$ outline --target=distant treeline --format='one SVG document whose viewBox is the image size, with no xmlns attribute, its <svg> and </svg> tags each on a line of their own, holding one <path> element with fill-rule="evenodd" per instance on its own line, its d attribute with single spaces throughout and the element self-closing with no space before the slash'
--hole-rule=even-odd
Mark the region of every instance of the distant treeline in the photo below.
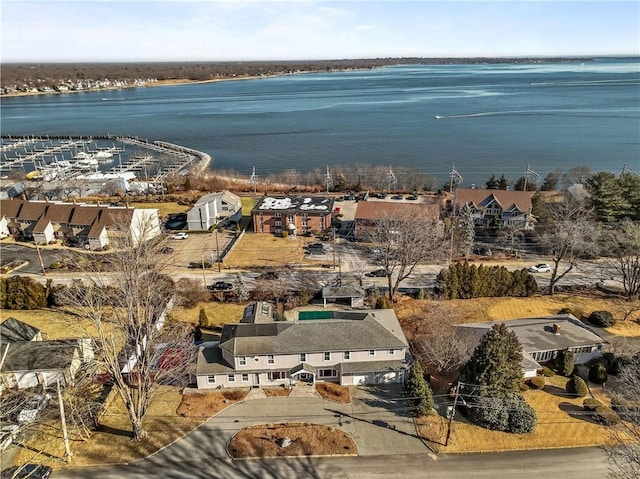
<svg viewBox="0 0 640 479">
<path fill-rule="evenodd" d="M 201 81 L 230 78 L 241 76 L 257 76 L 283 74 L 305 71 L 313 72 L 358 69 L 369 69 L 385 66 L 405 64 L 474 64 L 576 62 L 591 61 L 589 58 L 470 58 L 391 58 L 291 61 L 255 62 L 185 62 L 121 63 L 9 63 L 1 64 L 1 87 L 25 84 L 32 86 L 52 86 L 64 80 L 74 79 L 79 80 L 132 80 L 141 79 Z"/>
</svg>

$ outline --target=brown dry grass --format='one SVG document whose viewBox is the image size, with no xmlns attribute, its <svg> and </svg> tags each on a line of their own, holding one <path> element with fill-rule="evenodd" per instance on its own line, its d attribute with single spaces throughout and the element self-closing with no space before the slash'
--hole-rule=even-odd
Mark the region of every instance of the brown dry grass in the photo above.
<svg viewBox="0 0 640 479">
<path fill-rule="evenodd" d="M 192 419 L 176 416 L 176 409 L 183 398 L 178 387 L 162 386 L 149 408 L 144 424 L 150 436 L 144 442 L 131 442 L 131 430 L 124 407 L 120 399 L 114 395 L 106 413 L 101 417 L 101 428 L 93 433 L 88 441 L 83 441 L 77 434 L 71 433 L 72 466 L 79 466 L 128 462 L 144 458 L 178 439 L 202 423 L 203 418 Z M 58 468 L 62 466 L 64 448 L 58 424 L 56 427 L 47 428 L 44 433 L 36 435 L 27 443 L 25 448 L 20 448 L 14 460 L 18 464 L 34 460 Z M 35 458 L 33 450 L 44 451 Z"/>
<path fill-rule="evenodd" d="M 248 393 L 248 389 L 240 388 L 202 393 L 193 393 L 183 395 L 182 400 L 176 410 L 176 414 L 183 417 L 206 419 L 216 414 L 227 407 L 244 399 Z"/>
<path fill-rule="evenodd" d="M 236 323 L 242 318 L 243 312 L 248 303 L 222 303 L 210 301 L 200 302 L 191 308 L 177 307 L 173 308 L 171 313 L 173 318 L 178 321 L 185 322 L 191 324 L 197 324 L 199 316 L 200 308 L 204 308 L 206 314 L 209 321 L 209 328 L 219 327 L 227 323 Z"/>
<path fill-rule="evenodd" d="M 265 266 L 281 266 L 287 264 L 298 264 L 302 263 L 317 264 L 319 260 L 305 257 L 304 248 L 306 244 L 316 242 L 316 238 L 310 237 L 290 236 L 285 238 L 265 233 L 249 233 L 244 235 L 236 245 L 233 250 L 225 259 L 225 265 L 235 268 L 242 267 Z"/>
<path fill-rule="evenodd" d="M 286 423 L 282 424 L 271 424 L 255 426 L 243 429 L 234 436 L 229 443 L 228 450 L 232 457 L 236 458 L 247 457 L 274 457 L 324 455 L 350 455 L 357 454 L 357 449 L 353 440 L 343 431 L 333 427 L 315 424 L 293 423 Z M 292 441 L 291 445 L 285 448 L 280 447 L 276 442 L 279 438 L 288 437 Z"/>
<path fill-rule="evenodd" d="M 315 386 L 317 391 L 323 398 L 341 403 L 350 403 L 350 392 L 349 388 L 334 383 L 324 382 L 315 384 Z"/>
<path fill-rule="evenodd" d="M 466 300 L 451 300 L 445 301 L 423 300 L 416 300 L 409 298 L 402 298 L 394 307 L 399 319 L 408 338 L 412 339 L 420 334 L 422 320 L 430 315 L 433 310 L 437 308 L 447 314 L 455 316 L 460 323 L 476 322 L 513 319 L 557 314 L 563 308 L 569 308 L 578 316 L 587 315 L 596 310 L 610 310 L 619 322 L 612 328 L 607 328 L 610 333 L 628 336 L 640 336 L 640 311 L 626 321 L 621 321 L 624 315 L 623 308 L 619 301 L 595 292 L 591 294 L 582 294 L 578 295 L 558 294 L 553 296 L 541 295 L 530 298 L 481 298 Z"/>
<path fill-rule="evenodd" d="M 192 207 L 187 205 L 181 205 L 176 202 L 142 202 L 138 203 L 130 203 L 129 205 L 136 208 L 150 208 L 159 210 L 158 214 L 162 217 L 165 217 L 170 214 L 183 213 L 188 211 Z"/>
<path fill-rule="evenodd" d="M 41 330 L 43 334 L 49 339 L 63 339 L 81 337 L 86 337 L 88 332 L 95 335 L 95 330 L 90 322 L 75 314 L 70 310 L 54 308 L 46 308 L 35 310 L 3 310 L 1 313 L 1 319 L 3 320 L 9 317 L 13 317 Z"/>
<path fill-rule="evenodd" d="M 610 443 L 611 437 L 608 428 L 593 422 L 588 414 L 583 414 L 583 398 L 577 398 L 566 393 L 564 386 L 568 379 L 557 376 L 552 378 L 546 378 L 548 383 L 543 390 L 530 390 L 523 393 L 524 398 L 535 409 L 538 420 L 537 427 L 529 434 L 514 434 L 489 430 L 470 424 L 459 411 L 452 423 L 450 439 L 448 446 L 444 446 L 447 428 L 447 420 L 439 415 L 417 418 L 419 432 L 437 452 L 453 453 L 486 452 L 536 449 L 595 446 Z"/>
<path fill-rule="evenodd" d="M 280 387 L 278 388 L 263 388 L 263 391 L 267 398 L 275 397 L 288 397 L 291 391 L 289 388 Z"/>
</svg>

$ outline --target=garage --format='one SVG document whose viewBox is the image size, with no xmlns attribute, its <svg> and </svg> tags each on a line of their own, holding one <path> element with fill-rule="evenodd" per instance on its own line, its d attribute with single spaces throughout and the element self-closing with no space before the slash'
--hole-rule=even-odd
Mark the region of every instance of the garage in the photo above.
<svg viewBox="0 0 640 479">
<path fill-rule="evenodd" d="M 353 374 L 353 385 L 375 384 L 378 382 L 376 373 L 363 373 L 359 374 Z"/>
</svg>

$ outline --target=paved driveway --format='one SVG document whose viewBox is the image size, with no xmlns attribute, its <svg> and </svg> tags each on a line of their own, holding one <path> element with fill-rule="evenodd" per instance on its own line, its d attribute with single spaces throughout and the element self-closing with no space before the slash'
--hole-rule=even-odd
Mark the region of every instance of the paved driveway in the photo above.
<svg viewBox="0 0 640 479">
<path fill-rule="evenodd" d="M 412 418 L 403 409 L 403 404 L 401 400 L 402 391 L 400 385 L 383 386 L 385 387 L 352 388 L 352 404 L 344 404 L 313 397 L 291 398 L 271 398 L 250 400 L 235 404 L 220 413 L 180 440 L 157 453 L 156 459 L 181 457 L 193 460 L 204 459 L 208 457 L 227 458 L 226 446 L 231 437 L 242 428 L 256 424 L 287 422 L 307 422 L 330 425 L 341 428 L 352 436 L 358 448 L 359 455 L 388 455 L 430 452 L 417 437 Z"/>
</svg>

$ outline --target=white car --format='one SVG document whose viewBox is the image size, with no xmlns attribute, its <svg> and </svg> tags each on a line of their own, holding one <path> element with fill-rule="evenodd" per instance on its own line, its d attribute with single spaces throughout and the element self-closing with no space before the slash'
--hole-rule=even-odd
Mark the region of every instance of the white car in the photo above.
<svg viewBox="0 0 640 479">
<path fill-rule="evenodd" d="M 18 415 L 17 422 L 21 424 L 30 422 L 34 421 L 40 412 L 45 409 L 51 398 L 52 397 L 48 394 L 44 394 L 36 395 L 28 399 L 23 408 Z"/>
<path fill-rule="evenodd" d="M 188 238 L 188 234 L 183 232 L 179 232 L 172 235 L 171 238 L 177 240 L 183 240 Z"/>
<path fill-rule="evenodd" d="M 551 272 L 551 267 L 547 264 L 539 264 L 531 266 L 527 269 L 527 271 L 533 273 L 546 273 Z"/>
</svg>

